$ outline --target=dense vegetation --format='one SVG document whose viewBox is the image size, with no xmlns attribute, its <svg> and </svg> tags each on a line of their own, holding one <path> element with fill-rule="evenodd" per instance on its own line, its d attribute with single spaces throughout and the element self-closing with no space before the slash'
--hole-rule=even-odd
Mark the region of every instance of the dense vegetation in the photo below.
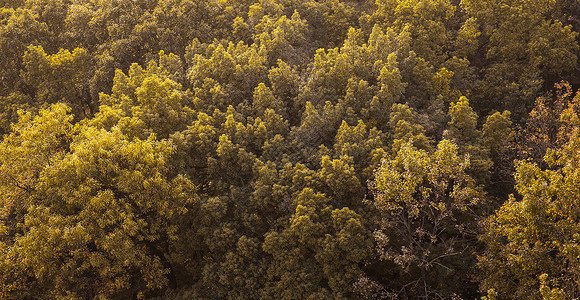
<svg viewBox="0 0 580 300">
<path fill-rule="evenodd" d="M 580 3 L 572 0 L 220 0 L 1 0 L 0 15 L 0 298 L 13 299 L 353 299 L 568 299 L 580 297 L 580 93 L 574 93 L 579 84 Z"/>
</svg>

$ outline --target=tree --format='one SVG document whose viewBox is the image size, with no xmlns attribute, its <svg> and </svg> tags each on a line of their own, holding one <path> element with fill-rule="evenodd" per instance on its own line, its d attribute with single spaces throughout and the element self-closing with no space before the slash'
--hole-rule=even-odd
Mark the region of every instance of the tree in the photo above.
<svg viewBox="0 0 580 300">
<path fill-rule="evenodd" d="M 489 158 L 493 161 L 493 165 L 490 170 L 491 172 L 491 179 L 487 188 L 488 192 L 503 199 L 512 191 L 513 183 L 513 150 L 514 130 L 510 111 L 505 111 L 501 113 L 497 112 L 487 117 L 486 121 L 483 125 L 482 131 L 483 145 L 489 149 Z"/>
<path fill-rule="evenodd" d="M 352 285 L 362 273 L 358 265 L 368 254 L 371 244 L 360 215 L 346 207 L 340 209 L 331 207 L 328 199 L 324 194 L 316 193 L 311 189 L 304 189 L 295 200 L 296 209 L 287 226 L 283 231 L 267 233 L 263 246 L 265 251 L 273 256 L 273 262 L 268 270 L 268 281 L 262 293 L 262 297 L 272 297 L 314 299 L 342 299 L 352 296 Z"/>
<path fill-rule="evenodd" d="M 335 141 L 333 146 L 334 154 L 332 158 L 351 157 L 353 161 L 352 165 L 355 169 L 355 173 L 361 183 L 365 183 L 372 178 L 374 170 L 379 166 L 381 160 L 385 157 L 387 152 L 385 143 L 386 139 L 383 133 L 374 127 L 370 129 L 360 120 L 356 126 L 350 126 L 343 120 L 342 123 L 335 137 Z"/>
<path fill-rule="evenodd" d="M 226 45 L 215 42 L 207 47 L 206 53 L 192 53 L 191 66 L 188 71 L 188 77 L 191 83 L 195 96 L 199 99 L 196 108 L 200 110 L 211 114 L 216 107 L 224 112 L 229 105 L 235 106 L 252 97 L 254 90 L 260 83 L 266 82 L 268 71 L 266 63 L 266 57 L 260 55 L 258 47 L 254 44 L 249 46 L 241 42 L 234 44 L 230 42 Z"/>
<path fill-rule="evenodd" d="M 577 58 L 578 44 L 576 40 L 578 34 L 572 30 L 572 26 L 566 26 L 552 16 L 557 1 L 515 1 L 507 2 L 499 0 L 482 1 L 462 0 L 461 4 L 469 17 L 476 18 L 482 30 L 481 40 L 486 41 L 482 48 L 483 53 L 479 54 L 479 62 L 475 64 L 480 66 L 484 72 L 483 82 L 474 95 L 476 101 L 486 105 L 482 107 L 477 107 L 477 111 L 489 111 L 493 109 L 508 109 L 518 117 L 522 117 L 531 107 L 544 82 L 548 86 L 563 76 L 574 70 L 577 64 Z"/>
<path fill-rule="evenodd" d="M 377 9 L 366 21 L 372 24 L 381 24 L 383 28 L 392 28 L 399 32 L 404 30 L 409 32 L 412 37 L 411 48 L 421 57 L 432 64 L 438 66 L 446 60 L 448 51 L 446 48 L 450 41 L 453 31 L 453 18 L 457 9 L 450 0 L 424 1 L 413 1 L 399 0 L 393 1 L 377 0 Z"/>
<path fill-rule="evenodd" d="M 380 223 L 374 234 L 380 259 L 384 261 L 391 267 L 395 280 L 380 280 L 388 295 L 394 298 L 426 298 L 459 296 L 474 297 L 476 287 L 469 275 L 475 263 L 475 258 L 472 253 L 476 244 L 478 213 L 478 207 L 484 202 L 483 195 L 467 172 L 470 159 L 459 156 L 458 147 L 448 140 L 443 140 L 438 145 L 436 150 L 432 153 L 413 148 L 411 144 L 404 144 L 394 158 L 385 161 L 376 171 L 373 189 L 375 195 L 374 205 L 380 214 Z"/>
<path fill-rule="evenodd" d="M 401 65 L 407 68 L 414 63 L 413 57 L 409 52 L 409 46 L 410 38 L 407 32 L 396 33 L 394 30 L 382 31 L 377 25 L 365 42 L 362 31 L 351 28 L 342 47 L 327 50 L 319 49 L 315 55 L 314 63 L 309 72 L 310 76 L 297 100 L 299 105 L 303 105 L 308 101 L 317 106 L 323 105 L 327 101 L 336 101 L 345 96 L 350 82 L 357 85 L 362 79 L 370 86 L 377 85 L 373 97 L 368 98 L 369 103 L 363 103 L 361 108 L 365 108 L 370 112 L 379 108 L 383 109 L 400 99 L 404 92 L 406 85 L 402 82 Z"/>
<path fill-rule="evenodd" d="M 116 126 L 125 134 L 131 137 L 148 138 L 150 134 L 155 134 L 160 138 L 167 138 L 173 133 L 185 129 L 194 117 L 192 94 L 182 90 L 182 86 L 171 79 L 172 75 L 167 67 L 151 61 L 146 69 L 134 63 L 127 74 L 117 69 L 111 94 L 100 94 L 100 111 L 89 122 L 93 125 L 101 128 L 110 129 Z M 160 53 L 161 58 L 165 57 L 165 53 Z"/>
<path fill-rule="evenodd" d="M 235 17 L 243 14 L 244 1 L 223 1 L 219 3 L 212 1 L 172 0 L 170 1 L 155 1 L 157 4 L 152 12 L 153 22 L 157 28 L 159 44 L 159 50 L 164 50 L 182 56 L 185 52 L 188 43 L 194 38 L 206 43 L 211 43 L 213 40 L 228 39 L 235 42 L 240 41 L 232 34 L 233 20 Z"/>
<path fill-rule="evenodd" d="M 577 0 L 0 0 L 0 265 L 0 298 L 197 298 L 220 299 L 261 298 L 477 298 L 487 293 L 487 299 L 507 297 L 513 292 L 520 297 L 577 298 L 574 226 L 576 187 L 574 143 L 580 117 L 580 96 L 574 96 L 580 24 Z M 514 190 L 513 159 L 518 161 L 517 196 L 486 223 L 479 221 L 503 204 Z M 527 202 L 550 204 L 536 216 L 518 211 Z M 537 237 L 537 256 L 526 257 L 527 242 Z M 571 85 L 560 83 L 554 92 L 548 91 L 551 83 L 569 77 Z M 532 223 L 544 217 L 548 227 L 536 229 Z M 529 227 L 547 234 L 539 238 L 525 230 Z M 480 276 L 471 271 L 480 255 Z M 529 270 L 522 262 L 539 263 Z M 521 214 L 522 223 L 508 223 Z M 487 232 L 477 241 L 483 223 Z"/>
<path fill-rule="evenodd" d="M 39 294 L 54 297 L 132 297 L 146 294 L 167 286 L 176 286 L 175 267 L 183 261 L 175 261 L 174 250 L 180 240 L 178 222 L 196 202 L 195 188 L 184 176 L 171 176 L 167 165 L 174 148 L 168 141 L 157 142 L 152 135 L 148 140 L 129 139 L 118 130 L 108 131 L 88 126 L 78 126 L 72 131 L 64 105 L 56 105 L 50 110 L 44 110 L 31 124 L 27 115 L 15 127 L 15 131 L 2 142 L 2 168 L 9 168 L 2 178 L 2 189 L 10 192 L 3 194 L 3 202 L 9 205 L 11 213 L 2 217 L 9 225 L 8 235 L 2 236 L 6 246 L 2 248 L 1 261 L 4 278 L 26 277 L 26 283 L 10 292 L 11 297 L 34 297 Z M 51 128 L 51 134 L 38 138 L 37 133 L 54 125 L 63 129 L 65 136 Z M 16 177 L 18 167 L 27 170 Z M 28 155 L 18 161 L 14 154 Z M 62 144 L 63 138 L 68 138 L 69 143 Z M 66 121 L 59 125 L 59 118 Z"/>
<path fill-rule="evenodd" d="M 544 163 L 540 164 L 535 159 L 535 153 L 528 153 L 529 160 L 520 160 L 516 162 L 515 178 L 517 195 L 511 195 L 497 212 L 486 220 L 482 241 L 487 245 L 479 260 L 479 265 L 482 270 L 482 290 L 495 290 L 499 299 L 546 299 L 559 293 L 562 299 L 578 297 L 580 278 L 578 278 L 580 245 L 578 241 L 578 205 L 577 200 L 579 195 L 578 152 L 580 137 L 578 131 L 579 122 L 578 105 L 580 98 L 578 94 L 561 108 L 559 117 L 560 123 L 555 134 L 550 136 L 544 130 L 535 130 L 535 139 L 549 141 L 556 135 L 562 139 L 562 144 L 551 144 L 545 151 Z"/>
<path fill-rule="evenodd" d="M 471 164 L 468 172 L 479 182 L 484 182 L 488 180 L 490 175 L 489 171 L 493 164 L 489 157 L 489 149 L 485 145 L 482 138 L 482 133 L 477 127 L 478 116 L 469 105 L 469 100 L 465 97 L 461 97 L 456 103 L 452 103 L 449 109 L 449 114 L 451 119 L 448 124 L 448 128 L 444 133 L 443 137 L 454 141 L 459 147 L 461 154 L 469 154 Z"/>
<path fill-rule="evenodd" d="M 425 128 L 417 122 L 417 114 L 406 104 L 392 104 L 389 122 L 393 136 L 393 152 L 396 153 L 406 144 L 411 143 L 415 148 L 426 150 L 431 150 L 431 142 L 425 134 Z"/>
<path fill-rule="evenodd" d="M 293 65 L 301 63 L 304 59 L 303 53 L 305 50 L 300 51 L 306 42 L 305 37 L 308 27 L 305 21 L 301 19 L 300 14 L 296 12 L 289 18 L 283 15 L 277 19 L 273 19 L 268 16 L 264 16 L 259 23 L 255 25 L 255 32 L 253 36 L 254 41 L 260 47 L 260 55 L 266 57 L 268 65 L 271 66 L 280 59 L 284 61 L 289 62 Z"/>
<path fill-rule="evenodd" d="M 21 112 L 19 122 L 13 125 L 13 132 L 1 141 L 1 167 L 2 207 L 2 223 L 10 222 L 11 226 L 8 234 L 13 236 L 16 232 L 16 224 L 23 221 L 23 215 L 27 210 L 36 188 L 39 184 L 40 173 L 51 161 L 62 159 L 64 154 L 63 150 L 70 143 L 70 139 L 73 135 L 72 116 L 67 113 L 71 110 L 63 104 L 55 104 L 49 109 L 41 110 L 38 115 Z"/>
<path fill-rule="evenodd" d="M 71 52 L 67 50 L 60 49 L 58 53 L 48 55 L 41 46 L 30 46 L 23 57 L 23 69 L 21 72 L 21 78 L 31 91 L 30 96 L 39 108 L 44 103 L 52 104 L 58 102 L 67 103 L 73 110 L 74 115 L 80 118 L 86 117 L 92 115 L 96 109 L 96 101 L 91 97 L 89 89 L 89 82 L 92 72 L 92 66 L 93 59 L 89 53 L 83 48 L 76 48 Z"/>
<path fill-rule="evenodd" d="M 3 54 L 0 63 L 0 69 L 3 75 L 0 78 L 0 91 L 3 96 L 15 90 L 19 83 L 19 73 L 22 66 L 22 56 L 30 44 L 39 45 L 46 40 L 49 34 L 47 25 L 38 20 L 38 16 L 29 10 L 20 8 L 14 9 L 0 8 L 0 17 L 2 20 L 2 26 L 0 26 L 0 49 Z"/>
<path fill-rule="evenodd" d="M 555 97 L 537 97 L 534 108 L 529 113 L 529 117 L 525 125 L 519 125 L 517 134 L 514 137 L 513 145 L 517 159 L 530 159 L 543 168 L 547 167 L 544 157 L 549 149 L 556 149 L 561 147 L 568 141 L 573 125 L 566 122 L 564 111 L 578 111 L 578 96 L 572 92 L 572 88 L 567 82 L 562 82 L 555 85 L 556 89 L 556 93 Z"/>
<path fill-rule="evenodd" d="M 38 16 L 38 21 L 39 21 L 47 25 L 49 33 L 49 37 L 44 45 L 49 52 L 54 52 L 58 51 L 58 47 L 63 47 L 65 40 L 66 20 L 70 3 L 66 1 L 62 0 L 27 0 L 22 7 L 28 9 L 36 15 Z M 75 49 L 75 46 L 71 47 Z"/>
<path fill-rule="evenodd" d="M 24 111 L 33 110 L 33 105 L 32 100 L 28 96 L 21 93 L 12 93 L 7 96 L 0 96 L 0 101 L 1 105 L 0 110 L 0 136 L 2 136 L 9 133 L 11 129 L 11 125 L 17 122 L 19 117 L 18 111 Z"/>
</svg>

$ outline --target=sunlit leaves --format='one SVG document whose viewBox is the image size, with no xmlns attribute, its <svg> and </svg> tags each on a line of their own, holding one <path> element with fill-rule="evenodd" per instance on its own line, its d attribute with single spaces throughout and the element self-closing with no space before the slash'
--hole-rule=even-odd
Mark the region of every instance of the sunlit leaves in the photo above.
<svg viewBox="0 0 580 300">
<path fill-rule="evenodd" d="M 393 159 L 387 160 L 377 169 L 375 181 L 373 185 L 375 193 L 374 204 L 381 216 L 379 229 L 375 232 L 378 253 L 382 259 L 396 265 L 397 282 L 381 281 L 387 292 L 406 297 L 443 297 L 454 293 L 460 294 L 469 290 L 469 273 L 474 264 L 470 254 L 473 249 L 477 218 L 475 212 L 482 201 L 482 194 L 466 172 L 469 165 L 469 159 L 459 156 L 457 146 L 446 139 L 439 143 L 435 152 L 431 153 L 413 148 L 410 143 L 402 146 Z M 444 279 L 454 277 L 451 281 Z"/>
</svg>

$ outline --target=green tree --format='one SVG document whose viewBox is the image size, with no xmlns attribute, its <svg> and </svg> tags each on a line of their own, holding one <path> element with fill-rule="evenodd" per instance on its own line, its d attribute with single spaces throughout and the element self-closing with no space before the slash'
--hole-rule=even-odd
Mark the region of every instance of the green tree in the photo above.
<svg viewBox="0 0 580 300">
<path fill-rule="evenodd" d="M 159 50 L 164 50 L 182 56 L 185 52 L 187 46 L 193 37 L 205 43 L 211 43 L 213 40 L 228 39 L 235 42 L 241 40 L 232 34 L 234 18 L 244 14 L 248 1 L 237 1 L 228 0 L 219 2 L 206 0 L 199 1 L 187 0 L 172 0 L 168 1 L 154 1 L 156 5 L 152 13 L 152 22 L 156 28 L 159 46 Z"/>
<path fill-rule="evenodd" d="M 297 298 L 310 299 L 343 299 L 352 296 L 352 285 L 362 274 L 359 264 L 368 254 L 371 245 L 368 233 L 364 226 L 360 215 L 346 207 L 341 209 L 333 208 L 324 194 L 316 193 L 310 189 L 304 189 L 295 200 L 295 212 L 290 219 L 287 227 L 282 232 L 274 232 L 267 234 L 263 246 L 264 250 L 273 256 L 273 262 L 268 271 L 268 282 L 262 293 L 262 297 L 293 299 Z"/>
<path fill-rule="evenodd" d="M 19 86 L 19 73 L 22 66 L 22 56 L 30 44 L 38 45 L 45 41 L 49 35 L 48 26 L 40 21 L 38 16 L 29 10 L 21 8 L 14 9 L 10 8 L 0 8 L 0 17 L 2 21 L 0 28 L 0 50 L 3 54 L 0 63 L 0 68 L 2 75 L 0 78 L 0 91 L 2 95 L 6 95 L 10 92 L 14 92 Z"/>
<path fill-rule="evenodd" d="M 431 142 L 425 134 L 425 128 L 420 124 L 418 124 L 417 115 L 407 104 L 399 104 L 395 103 L 391 108 L 391 112 L 389 122 L 393 136 L 393 152 L 396 153 L 406 144 L 411 143 L 415 148 L 426 150 L 431 150 Z"/>
<path fill-rule="evenodd" d="M 476 244 L 478 213 L 478 207 L 484 202 L 483 195 L 467 172 L 470 159 L 459 156 L 458 147 L 448 140 L 442 140 L 432 154 L 413 148 L 411 144 L 403 145 L 394 158 L 386 161 L 377 169 L 373 187 L 375 195 L 374 204 L 380 215 L 379 227 L 375 233 L 378 255 L 390 268 L 394 279 L 380 278 L 379 283 L 383 285 L 387 294 L 395 298 L 440 297 L 450 297 L 454 294 L 472 298 L 477 288 L 470 275 L 475 263 L 474 251 Z"/>
<path fill-rule="evenodd" d="M 572 26 L 566 26 L 560 21 L 554 18 L 553 14 L 557 1 L 513 1 L 507 2 L 499 0 L 480 1 L 464 0 L 460 2 L 468 16 L 476 18 L 482 29 L 481 39 L 487 42 L 482 47 L 483 52 L 479 56 L 481 62 L 476 64 L 484 71 L 483 82 L 476 93 L 478 102 L 482 103 L 485 107 L 477 107 L 480 112 L 482 108 L 488 111 L 494 109 L 508 109 L 521 118 L 530 109 L 544 82 L 549 85 L 576 68 L 578 45 L 576 40 L 578 33 L 574 32 Z"/>
<path fill-rule="evenodd" d="M 508 193 L 512 192 L 513 184 L 513 148 L 514 134 L 513 123 L 511 119 L 511 114 L 508 110 L 501 113 L 497 112 L 487 117 L 486 121 L 483 125 L 482 130 L 483 145 L 489 149 L 489 157 L 492 161 L 493 165 L 490 170 L 491 174 L 490 180 L 487 186 L 487 191 L 495 196 L 505 199 Z"/>
<path fill-rule="evenodd" d="M 549 97 L 537 97 L 534 108 L 529 112 L 529 116 L 526 123 L 518 126 L 518 130 L 514 137 L 513 147 L 515 148 L 517 158 L 522 159 L 531 159 L 542 168 L 547 167 L 544 157 L 549 149 L 556 149 L 562 147 L 568 140 L 575 124 L 571 124 L 564 118 L 566 110 L 571 111 L 578 111 L 578 97 L 573 93 L 572 88 L 567 82 L 562 82 L 555 85 L 556 89 L 556 95 Z"/>
<path fill-rule="evenodd" d="M 456 103 L 452 103 L 449 109 L 450 120 L 448 124 L 448 128 L 444 133 L 443 137 L 452 140 L 458 145 L 461 154 L 470 154 L 470 163 L 469 173 L 480 182 L 484 182 L 488 180 L 490 175 L 489 171 L 493 164 L 489 156 L 489 149 L 484 143 L 481 131 L 477 129 L 478 116 L 469 105 L 469 100 L 465 97 L 461 97 Z"/>
<path fill-rule="evenodd" d="M 352 158 L 354 163 L 352 164 L 355 169 L 355 173 L 361 183 L 366 182 L 372 178 L 374 170 L 379 166 L 381 160 L 385 157 L 387 152 L 385 143 L 386 139 L 381 131 L 374 127 L 369 129 L 360 119 L 356 126 L 349 126 L 347 122 L 343 121 L 335 137 L 335 141 L 333 146 L 334 158 L 340 158 L 346 156 Z"/>
<path fill-rule="evenodd" d="M 49 34 L 48 40 L 43 44 L 49 52 L 54 52 L 58 51 L 58 47 L 64 47 L 61 45 L 65 44 L 66 20 L 70 3 L 64 0 L 26 0 L 22 8 L 28 9 L 36 15 L 37 15 L 39 21 L 47 25 Z M 75 46 L 70 47 L 74 48 Z"/>
<path fill-rule="evenodd" d="M 302 20 L 298 12 L 295 12 L 289 19 L 284 15 L 277 19 L 273 19 L 268 16 L 264 16 L 259 23 L 255 25 L 255 32 L 253 38 L 256 43 L 260 48 L 260 55 L 267 58 L 268 65 L 273 65 L 279 59 L 291 63 L 292 65 L 301 63 L 307 57 L 303 55 L 304 50 L 301 49 L 306 41 L 305 36 L 309 26 Z"/>
<path fill-rule="evenodd" d="M 418 55 L 434 65 L 438 66 L 446 60 L 448 53 L 447 47 L 452 37 L 453 29 L 453 18 L 458 8 L 451 3 L 454 1 L 444 0 L 429 1 L 413 0 L 414 1 L 402 0 L 391 1 L 383 0 L 376 0 L 377 9 L 370 17 L 369 15 L 367 22 L 373 24 L 381 24 L 383 28 L 394 28 L 397 32 L 405 30 L 409 32 L 412 38 L 411 47 Z"/>
<path fill-rule="evenodd" d="M 11 93 L 7 96 L 0 96 L 0 136 L 2 136 L 9 133 L 11 129 L 11 125 L 17 122 L 19 117 L 18 111 L 23 111 L 34 110 L 34 106 L 32 101 L 30 97 L 24 94 L 17 92 Z"/>
<path fill-rule="evenodd" d="M 242 42 L 235 44 L 231 42 L 225 45 L 215 42 L 207 46 L 204 53 L 191 53 L 191 66 L 188 71 L 188 77 L 192 85 L 194 94 L 198 98 L 196 108 L 200 110 L 211 114 L 216 107 L 224 112 L 229 105 L 235 106 L 252 97 L 255 88 L 261 83 L 267 82 L 268 71 L 265 57 L 260 55 L 258 47 L 253 43 L 250 47 Z M 196 52 L 200 49 L 191 49 Z"/>
<path fill-rule="evenodd" d="M 42 46 L 30 46 L 23 57 L 23 69 L 20 74 L 23 81 L 30 90 L 29 95 L 39 108 L 44 103 L 50 104 L 60 102 L 65 103 L 73 109 L 73 114 L 80 118 L 90 116 L 96 111 L 96 101 L 91 97 L 89 87 L 89 81 L 91 77 L 93 60 L 91 56 L 85 49 L 79 48 L 74 49 L 72 52 L 62 49 L 57 53 L 51 55 L 47 55 Z"/>
<path fill-rule="evenodd" d="M 30 116 L 23 118 L 14 132 L 2 142 L 2 168 L 8 168 L 8 175 L 2 177 L 2 189 L 10 192 L 3 195 L 3 203 L 14 203 L 14 195 L 19 197 L 18 204 L 11 205 L 12 213 L 2 218 L 10 224 L 8 234 L 3 236 L 6 245 L 1 252 L 3 272 L 16 272 L 16 278 L 23 275 L 27 282 L 10 293 L 12 297 L 23 298 L 44 295 L 52 297 L 133 297 L 146 294 L 167 286 L 176 286 L 175 268 L 181 261 L 175 260 L 174 249 L 180 243 L 178 222 L 196 201 L 195 188 L 185 177 L 171 175 L 168 162 L 174 150 L 169 142 L 158 142 L 152 137 L 146 140 L 130 139 L 118 130 L 108 131 L 88 126 L 78 126 L 71 132 L 70 118 L 64 106 L 59 104 L 29 122 Z M 21 159 L 32 166 L 20 165 L 14 154 L 29 154 Z M 10 175 L 23 166 L 27 172 L 17 175 Z M 49 130 L 50 134 L 38 137 L 41 130 Z M 64 135 L 53 128 L 62 128 Z M 59 118 L 65 121 L 61 126 Z"/>
<path fill-rule="evenodd" d="M 70 109 L 62 104 L 55 104 L 49 109 L 40 111 L 38 115 L 21 112 L 20 120 L 13 125 L 13 132 L 2 140 L 0 172 L 1 176 L 2 213 L 2 222 L 12 222 L 8 234 L 13 236 L 16 232 L 16 223 L 23 221 L 23 216 L 31 202 L 36 188 L 39 184 L 39 176 L 43 169 L 52 161 L 56 161 L 63 158 L 65 149 L 73 135 L 72 115 L 68 114 Z"/>
<path fill-rule="evenodd" d="M 332 129 L 337 130 L 341 123 L 341 119 L 347 120 L 350 125 L 355 125 L 359 120 L 386 132 L 390 106 L 403 97 L 406 89 L 405 76 L 409 75 L 415 63 L 414 53 L 409 52 L 409 35 L 405 32 L 398 34 L 391 30 L 383 33 L 377 25 L 366 40 L 361 30 L 351 29 L 342 47 L 327 50 L 319 49 L 315 56 L 313 65 L 308 69 L 308 79 L 301 87 L 300 92 L 295 102 L 295 106 L 303 111 L 306 107 L 306 103 L 310 102 L 315 108 L 328 111 L 329 105 L 333 106 L 338 118 Z M 306 120 L 306 111 L 302 120 Z"/>
<path fill-rule="evenodd" d="M 558 118 L 561 123 L 553 134 L 542 130 L 535 130 L 537 140 L 551 141 L 556 136 L 562 139 L 562 143 L 549 144 L 545 150 L 544 163 L 540 165 L 535 159 L 536 154 L 532 152 L 528 154 L 529 159 L 516 161 L 515 183 L 516 196 L 511 195 L 498 211 L 485 221 L 485 232 L 481 237 L 486 246 L 485 252 L 479 257 L 479 265 L 482 270 L 482 290 L 496 290 L 499 299 L 551 299 L 559 294 L 561 298 L 573 298 L 579 296 L 578 257 L 580 252 L 577 205 L 579 180 L 578 167 L 578 149 L 580 141 L 578 133 L 579 120 L 578 109 L 580 95 L 577 95 L 561 107 L 560 115 L 552 116 Z"/>
<path fill-rule="evenodd" d="M 117 70 L 114 80 L 111 94 L 100 94 L 100 111 L 88 123 L 101 128 L 110 129 L 116 126 L 126 135 L 146 139 L 151 134 L 155 134 L 160 138 L 167 138 L 170 134 L 184 129 L 192 120 L 195 113 L 192 109 L 193 101 L 191 93 L 182 90 L 182 86 L 171 79 L 172 75 L 166 67 L 151 61 L 145 70 L 137 64 L 132 65 L 127 74 Z M 162 58 L 165 53 L 160 53 Z"/>
</svg>

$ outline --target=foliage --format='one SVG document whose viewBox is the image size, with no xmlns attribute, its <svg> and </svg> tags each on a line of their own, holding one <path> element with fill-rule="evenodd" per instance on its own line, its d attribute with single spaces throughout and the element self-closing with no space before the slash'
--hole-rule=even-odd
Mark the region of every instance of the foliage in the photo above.
<svg viewBox="0 0 580 300">
<path fill-rule="evenodd" d="M 167 163 L 173 149 L 168 142 L 158 142 L 151 138 L 147 140 L 130 140 L 118 130 L 108 131 L 86 126 L 72 130 L 69 115 L 64 114 L 66 107 L 59 105 L 41 113 L 31 126 L 26 126 L 29 116 L 23 117 L 15 132 L 3 141 L 4 159 L 11 157 L 10 152 L 20 152 L 23 162 L 2 160 L 2 166 L 6 168 L 3 188 L 9 188 L 2 198 L 7 211 L 2 219 L 15 215 L 18 219 L 9 219 L 8 235 L 3 238 L 7 247 L 2 252 L 2 263 L 14 262 L 6 270 L 28 278 L 27 282 L 12 292 L 12 296 L 23 297 L 44 294 L 60 297 L 64 296 L 91 297 L 95 296 L 122 297 L 150 291 L 175 283 L 171 262 L 172 245 L 179 242 L 177 220 L 190 209 L 195 200 L 194 187 L 184 176 L 169 177 Z M 62 128 L 56 135 L 38 136 L 42 131 L 55 125 Z M 14 172 L 21 168 L 28 171 L 17 176 Z"/>
<path fill-rule="evenodd" d="M 470 159 L 459 156 L 457 146 L 447 140 L 442 140 L 432 154 L 412 147 L 410 143 L 403 145 L 393 159 L 385 161 L 377 170 L 374 186 L 375 199 L 374 204 L 380 214 L 380 225 L 374 234 L 380 259 L 391 263 L 395 266 L 395 282 L 384 281 L 384 287 L 393 298 L 424 298 L 449 297 L 454 294 L 468 296 L 473 292 L 469 274 L 474 263 L 471 253 L 474 249 L 477 232 L 478 208 L 484 200 L 474 181 L 466 172 Z"/>
<path fill-rule="evenodd" d="M 578 71 L 580 7 L 574 0 L 133 0 L 0 0 L 0 299 L 151 298 L 251 299 L 264 298 L 499 298 L 577 298 L 575 259 L 575 170 L 578 117 Z"/>
<path fill-rule="evenodd" d="M 546 147 L 543 168 L 534 159 L 534 153 L 529 154 L 529 160 L 517 160 L 515 174 L 517 197 L 513 196 L 485 223 L 486 231 L 482 238 L 488 247 L 480 258 L 480 265 L 484 272 L 482 289 L 496 289 L 499 298 L 552 299 L 578 297 L 578 275 L 577 255 L 579 246 L 577 229 L 578 157 L 578 104 L 580 93 L 572 99 L 567 99 L 567 103 L 557 102 L 561 107 L 558 120 L 560 125 L 554 135 L 548 136 L 546 131 L 536 130 L 535 139 L 547 141 L 556 137 L 565 140 L 560 144 L 552 144 Z M 543 101 L 538 101 L 538 108 L 542 108 Z"/>
</svg>

